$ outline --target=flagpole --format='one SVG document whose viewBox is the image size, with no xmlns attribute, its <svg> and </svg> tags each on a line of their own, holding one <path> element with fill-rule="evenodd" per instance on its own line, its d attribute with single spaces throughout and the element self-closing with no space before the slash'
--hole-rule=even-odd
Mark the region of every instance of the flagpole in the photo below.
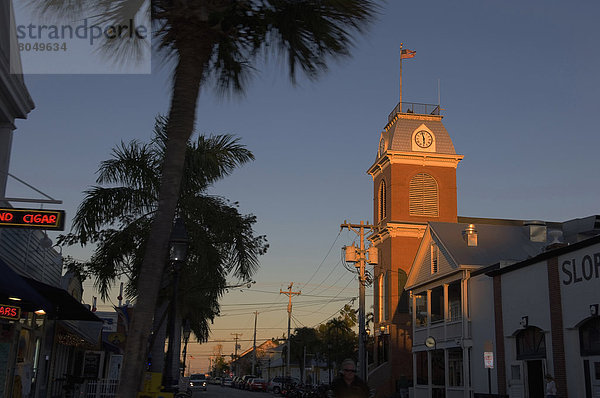
<svg viewBox="0 0 600 398">
<path fill-rule="evenodd" d="M 398 110 L 400 114 L 402 111 L 402 55 L 403 43 L 400 43 L 400 66 L 399 70 L 400 74 L 399 77 L 399 108 Z"/>
</svg>

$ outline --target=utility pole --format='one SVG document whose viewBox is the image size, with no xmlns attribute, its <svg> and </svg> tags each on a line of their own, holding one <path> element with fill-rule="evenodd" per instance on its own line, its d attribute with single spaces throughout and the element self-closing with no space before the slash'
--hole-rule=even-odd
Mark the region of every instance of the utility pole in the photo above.
<svg viewBox="0 0 600 398">
<path fill-rule="evenodd" d="M 372 225 L 366 224 L 362 221 L 358 224 L 350 224 L 345 221 L 340 227 L 341 229 L 346 228 L 358 234 L 360 239 L 360 248 L 357 250 L 358 258 L 354 258 L 354 262 L 359 272 L 359 312 L 358 316 L 359 326 L 359 356 L 358 360 L 359 366 L 359 376 L 365 381 L 367 381 L 367 365 L 365 351 L 365 286 L 366 284 L 365 269 L 367 261 L 364 241 L 365 237 L 365 229 L 371 230 L 375 227 Z M 376 259 L 369 258 L 370 263 Z M 346 258 L 348 258 L 348 251 L 346 254 Z"/>
<path fill-rule="evenodd" d="M 287 306 L 288 317 L 287 340 L 287 357 L 286 376 L 290 376 L 290 367 L 291 347 L 290 334 L 291 320 L 292 304 L 291 299 L 293 295 L 300 295 L 302 291 L 294 292 L 292 290 L 293 283 L 292 281 L 288 287 L 288 291 L 282 291 L 280 288 L 280 294 L 284 294 L 288 296 L 289 300 L 288 307 Z"/>
<path fill-rule="evenodd" d="M 237 353 L 238 347 L 238 341 L 239 337 L 243 335 L 242 333 L 231 333 L 231 335 L 235 336 L 235 358 L 234 356 L 236 363 L 236 376 L 239 376 L 239 364 L 237 361 L 238 357 Z"/>
<path fill-rule="evenodd" d="M 257 318 L 258 312 L 256 311 L 254 312 L 255 316 L 254 330 L 253 345 L 253 355 L 252 366 L 252 370 L 251 374 L 254 375 L 255 375 L 256 355 L 256 334 L 257 322 Z"/>
</svg>

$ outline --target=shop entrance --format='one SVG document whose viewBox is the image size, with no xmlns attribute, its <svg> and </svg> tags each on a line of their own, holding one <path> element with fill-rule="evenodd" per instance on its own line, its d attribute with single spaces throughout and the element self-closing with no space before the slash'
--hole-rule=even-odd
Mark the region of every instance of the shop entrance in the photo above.
<svg viewBox="0 0 600 398">
<path fill-rule="evenodd" d="M 585 384 L 586 398 L 592 398 L 600 396 L 600 357 L 589 357 L 584 360 Z"/>
<path fill-rule="evenodd" d="M 544 398 L 545 391 L 544 390 L 544 373 L 543 360 L 526 360 L 527 384 L 528 398 Z"/>
</svg>

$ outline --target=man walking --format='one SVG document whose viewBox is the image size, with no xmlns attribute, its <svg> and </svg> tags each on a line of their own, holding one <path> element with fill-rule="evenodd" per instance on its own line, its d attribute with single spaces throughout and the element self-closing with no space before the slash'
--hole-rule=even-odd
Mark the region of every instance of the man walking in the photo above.
<svg viewBox="0 0 600 398">
<path fill-rule="evenodd" d="M 342 363 L 342 375 L 336 378 L 332 383 L 332 391 L 335 398 L 369 398 L 369 387 L 363 380 L 356 376 L 356 367 L 354 361 L 351 359 L 345 359 Z"/>
</svg>

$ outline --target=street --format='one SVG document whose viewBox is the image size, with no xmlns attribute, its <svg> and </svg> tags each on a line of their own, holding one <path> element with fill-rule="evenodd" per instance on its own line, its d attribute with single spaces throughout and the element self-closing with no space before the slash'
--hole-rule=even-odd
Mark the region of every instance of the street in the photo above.
<svg viewBox="0 0 600 398">
<path fill-rule="evenodd" d="M 273 393 L 259 392 L 255 392 L 243 390 L 227 387 L 223 387 L 216 385 L 208 385 L 207 391 L 197 391 L 193 393 L 193 398 L 261 398 L 265 398 L 269 397 L 272 398 L 276 397 Z"/>
</svg>

